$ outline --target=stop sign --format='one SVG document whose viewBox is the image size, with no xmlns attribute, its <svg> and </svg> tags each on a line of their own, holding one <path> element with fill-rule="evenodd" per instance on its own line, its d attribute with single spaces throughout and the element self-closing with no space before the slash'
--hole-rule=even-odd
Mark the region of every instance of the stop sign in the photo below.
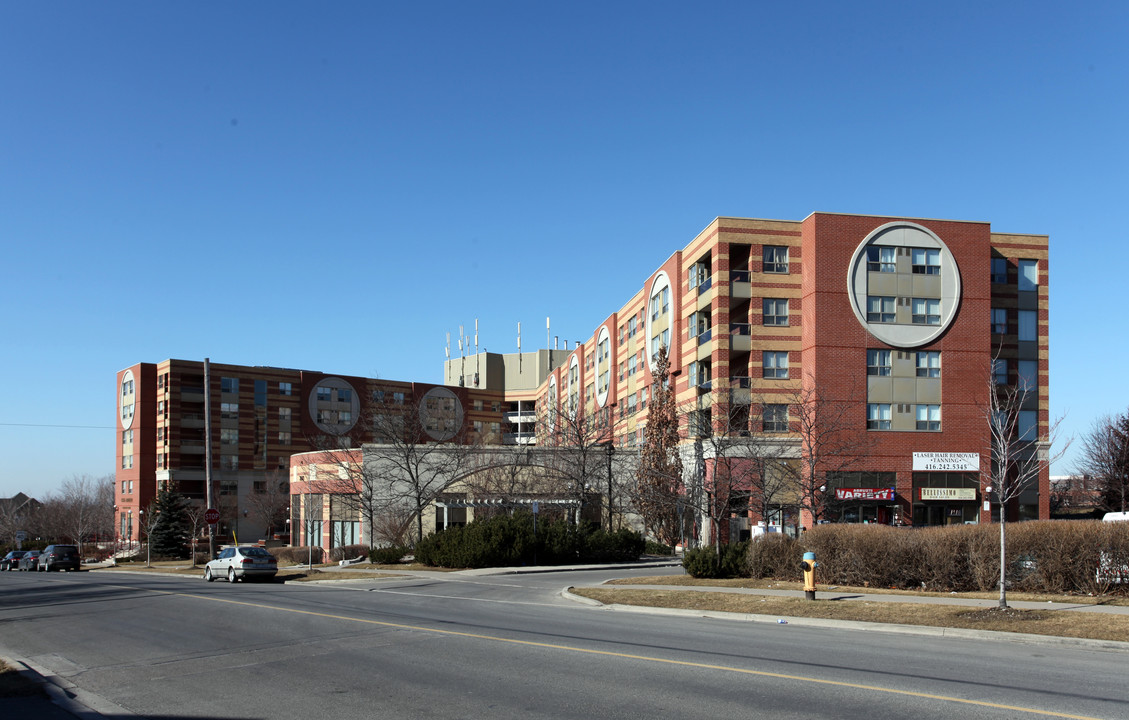
<svg viewBox="0 0 1129 720">
<path fill-rule="evenodd" d="M 218 510 L 214 508 L 208 508 L 205 512 L 204 517 L 205 521 L 210 524 L 215 524 L 219 521 L 220 514 Z"/>
</svg>

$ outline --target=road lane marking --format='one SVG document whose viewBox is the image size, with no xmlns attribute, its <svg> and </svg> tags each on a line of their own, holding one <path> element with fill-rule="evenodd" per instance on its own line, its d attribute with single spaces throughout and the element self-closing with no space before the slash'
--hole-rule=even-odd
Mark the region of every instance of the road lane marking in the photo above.
<svg viewBox="0 0 1129 720">
<path fill-rule="evenodd" d="M 285 608 L 259 603 L 189 593 L 151 590 L 155 593 L 217 602 L 364 624 L 394 629 L 407 630 L 556 650 L 693 668 L 728 672 L 738 674 L 869 691 L 887 694 L 949 702 L 1047 717 L 1064 718 L 1070 720 L 1103 720 L 1099 718 L 956 697 L 841 681 L 689 661 L 578 647 L 560 644 L 508 638 L 483 634 L 427 627 L 298 609 Z"/>
</svg>

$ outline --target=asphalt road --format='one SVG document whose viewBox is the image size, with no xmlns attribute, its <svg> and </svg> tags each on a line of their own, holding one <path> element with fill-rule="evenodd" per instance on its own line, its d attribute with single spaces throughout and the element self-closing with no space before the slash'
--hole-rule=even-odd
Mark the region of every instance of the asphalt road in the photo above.
<svg viewBox="0 0 1129 720">
<path fill-rule="evenodd" d="M 560 589 L 625 572 L 481 576 L 440 575 L 331 585 L 228 583 L 105 572 L 58 574 L 0 573 L 0 654 L 23 657 L 108 702 L 98 707 L 104 714 L 156 718 L 463 718 L 724 717 L 913 719 L 1070 717 L 1116 719 L 1129 717 L 1126 653 L 1004 642 L 943 639 L 864 630 L 837 630 L 617 612 L 580 605 L 559 596 Z"/>
</svg>

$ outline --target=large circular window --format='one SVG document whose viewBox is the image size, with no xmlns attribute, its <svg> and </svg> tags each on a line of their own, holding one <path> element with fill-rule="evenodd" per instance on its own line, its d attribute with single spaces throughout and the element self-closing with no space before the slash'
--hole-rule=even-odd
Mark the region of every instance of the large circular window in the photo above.
<svg viewBox="0 0 1129 720">
<path fill-rule="evenodd" d="M 123 429 L 129 429 L 132 424 L 135 411 L 136 392 L 134 375 L 131 370 L 126 370 L 122 377 L 120 388 L 119 400 L 120 420 Z"/>
<path fill-rule="evenodd" d="M 881 226 L 868 235 L 856 249 L 848 271 L 848 291 L 854 315 L 870 334 L 887 345 L 906 348 L 928 344 L 945 332 L 955 318 L 961 298 L 961 277 L 955 258 L 947 246 L 935 233 L 916 223 L 897 221 Z"/>
<path fill-rule="evenodd" d="M 449 389 L 441 387 L 436 387 L 426 392 L 421 400 L 419 408 L 420 420 L 424 430 L 432 439 L 442 442 L 454 438 L 462 428 L 464 415 L 464 410 L 461 402 L 454 392 Z"/>
<path fill-rule="evenodd" d="M 330 435 L 339 435 L 350 431 L 356 424 L 359 418 L 360 403 L 358 395 L 350 383 L 339 377 L 330 377 L 320 380 L 313 388 L 309 397 L 309 411 L 319 429 Z"/>
</svg>

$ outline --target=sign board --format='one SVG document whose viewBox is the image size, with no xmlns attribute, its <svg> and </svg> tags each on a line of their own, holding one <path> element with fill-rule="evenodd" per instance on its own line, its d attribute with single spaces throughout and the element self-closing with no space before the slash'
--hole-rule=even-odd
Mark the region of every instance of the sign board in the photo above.
<svg viewBox="0 0 1129 720">
<path fill-rule="evenodd" d="M 219 520 L 220 515 L 219 511 L 215 508 L 209 508 L 205 511 L 204 518 L 207 523 L 212 525 L 216 524 Z"/>
<path fill-rule="evenodd" d="M 837 500 L 866 500 L 893 501 L 895 493 L 893 488 L 839 488 L 835 490 L 835 496 Z"/>
<path fill-rule="evenodd" d="M 980 472 L 980 457 L 978 453 L 926 452 L 913 452 L 913 471 Z"/>
<path fill-rule="evenodd" d="M 17 542 L 21 542 L 27 539 L 27 532 L 22 530 L 15 533 L 15 538 Z"/>
<path fill-rule="evenodd" d="M 975 488 L 919 488 L 920 500 L 976 501 L 977 497 L 977 492 Z"/>
</svg>

